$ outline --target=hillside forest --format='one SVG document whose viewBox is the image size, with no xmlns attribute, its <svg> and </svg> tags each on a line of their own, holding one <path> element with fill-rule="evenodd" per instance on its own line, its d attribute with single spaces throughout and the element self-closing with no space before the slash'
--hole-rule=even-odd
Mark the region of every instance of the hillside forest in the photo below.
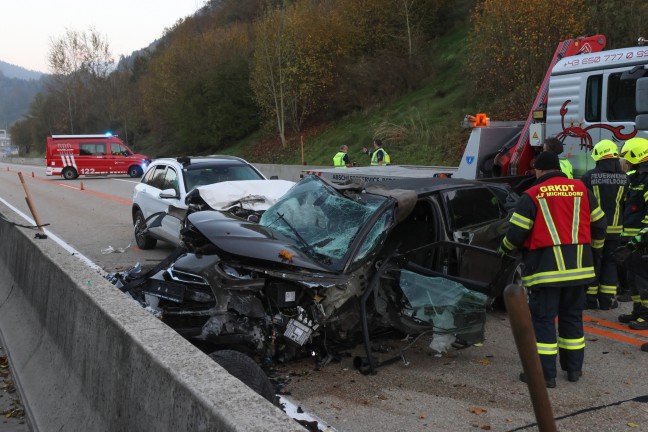
<svg viewBox="0 0 648 432">
<path fill-rule="evenodd" d="M 110 42 L 90 28 L 82 31 L 68 30 L 53 38 L 47 58 L 51 74 L 31 103 L 27 114 L 9 129 L 22 155 L 44 155 L 45 137 L 50 134 L 115 133 L 124 139 L 133 150 L 155 157 L 233 153 L 254 162 L 329 165 L 340 144 L 349 145 L 351 158 L 368 165 L 358 150 L 376 138 L 383 139 L 394 163 L 428 165 L 457 164 L 466 141 L 466 132 L 458 126 L 465 115 L 484 111 L 494 120 L 525 119 L 559 41 L 597 33 L 607 36 L 607 49 L 634 45 L 639 36 L 647 37 L 648 2 L 641 0 L 310 0 L 210 0 L 192 16 L 179 21 L 153 45 L 116 62 L 111 53 Z"/>
</svg>

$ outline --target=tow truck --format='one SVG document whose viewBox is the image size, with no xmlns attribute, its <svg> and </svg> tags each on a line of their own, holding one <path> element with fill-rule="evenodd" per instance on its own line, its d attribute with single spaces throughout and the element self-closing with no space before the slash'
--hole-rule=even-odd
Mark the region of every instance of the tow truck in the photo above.
<svg viewBox="0 0 648 432">
<path fill-rule="evenodd" d="M 574 168 L 574 175 L 579 177 L 595 165 L 590 155 L 593 145 L 603 139 L 610 139 L 621 147 L 625 141 L 636 136 L 648 138 L 648 40 L 639 37 L 638 46 L 605 51 L 606 39 L 603 35 L 564 40 L 558 45 L 526 120 L 516 121 L 491 121 L 485 113 L 465 116 L 462 126 L 473 128 L 458 167 L 398 165 L 304 170 L 302 174 L 315 174 L 337 183 L 355 179 L 371 182 L 402 178 L 441 177 L 503 181 L 513 184 L 533 174 L 534 158 L 541 152 L 546 137 L 555 137 L 563 142 L 565 150 L 561 157 L 566 157 Z"/>
</svg>

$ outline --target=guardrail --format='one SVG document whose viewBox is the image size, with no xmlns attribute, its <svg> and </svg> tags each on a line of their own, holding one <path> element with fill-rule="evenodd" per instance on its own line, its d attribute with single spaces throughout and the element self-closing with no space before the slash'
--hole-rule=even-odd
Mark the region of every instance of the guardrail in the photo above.
<svg viewBox="0 0 648 432">
<path fill-rule="evenodd" d="M 0 275 L 0 335 L 8 351 L 14 379 L 24 400 L 30 425 L 34 431 L 280 431 L 304 430 L 299 424 L 229 374 L 206 355 L 150 314 L 98 274 L 49 239 L 35 239 L 0 217 Z M 9 214 L 9 210 L 0 203 L 0 214 Z"/>
</svg>

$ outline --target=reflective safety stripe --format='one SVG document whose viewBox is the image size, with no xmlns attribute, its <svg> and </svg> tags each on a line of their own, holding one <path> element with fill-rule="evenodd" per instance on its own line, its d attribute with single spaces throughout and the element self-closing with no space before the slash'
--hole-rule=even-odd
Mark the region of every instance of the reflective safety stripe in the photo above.
<svg viewBox="0 0 648 432">
<path fill-rule="evenodd" d="M 541 284 L 570 281 L 583 279 L 587 279 L 595 277 L 594 267 L 583 267 L 585 268 L 572 269 L 561 271 L 556 271 L 542 272 L 522 277 L 523 286 L 529 287 L 537 284 Z"/>
<path fill-rule="evenodd" d="M 581 197 L 575 197 L 574 202 L 574 209 L 572 225 L 572 244 L 578 244 L 578 235 L 580 220 L 580 213 Z"/>
<path fill-rule="evenodd" d="M 648 201 L 648 191 L 643 194 L 644 200 L 644 201 Z"/>
<path fill-rule="evenodd" d="M 598 292 L 598 286 L 588 286 L 587 289 L 586 294 L 591 295 L 596 295 Z"/>
<path fill-rule="evenodd" d="M 508 250 L 512 251 L 516 249 L 517 249 L 515 245 L 513 245 L 505 236 L 503 240 L 503 244 Z"/>
<path fill-rule="evenodd" d="M 577 264 L 578 268 L 581 268 L 583 266 L 582 262 L 584 246 L 581 244 L 580 243 L 577 247 Z"/>
<path fill-rule="evenodd" d="M 606 231 L 608 235 L 609 234 L 621 234 L 623 229 L 624 228 L 620 225 L 611 225 L 609 226 L 608 226 Z"/>
<path fill-rule="evenodd" d="M 603 217 L 606 216 L 600 207 L 598 207 L 592 211 L 591 214 L 590 218 L 591 217 L 590 221 L 593 222 L 597 221 Z"/>
<path fill-rule="evenodd" d="M 515 225 L 520 227 L 521 228 L 526 230 L 530 230 L 533 226 L 533 222 L 532 220 L 522 216 L 521 215 L 517 213 L 513 213 L 510 219 L 510 222 Z"/>
<path fill-rule="evenodd" d="M 556 260 L 556 264 L 559 271 L 563 271 L 567 268 L 566 267 L 562 253 L 561 247 L 559 246 L 554 246 L 553 249 L 554 255 Z"/>
<path fill-rule="evenodd" d="M 641 300 L 641 303 L 642 307 L 647 308 L 648 308 L 648 300 Z"/>
<path fill-rule="evenodd" d="M 634 304 L 635 303 L 641 303 L 641 300 L 640 295 L 632 295 L 631 298 Z"/>
<path fill-rule="evenodd" d="M 601 285 L 600 288 L 600 293 L 605 294 L 610 294 L 615 295 L 616 293 L 617 288 L 616 285 Z"/>
<path fill-rule="evenodd" d="M 583 337 L 576 339 L 568 339 L 559 337 L 558 342 L 558 347 L 562 349 L 573 350 L 585 349 L 585 338 Z"/>
<path fill-rule="evenodd" d="M 604 245 L 604 239 L 592 239 L 591 244 L 592 248 L 599 249 L 603 247 Z"/>
<path fill-rule="evenodd" d="M 560 240 L 559 235 L 554 223 L 547 203 L 545 199 L 539 199 L 538 202 L 541 208 L 541 211 L 554 245 L 560 245 Z"/>
<path fill-rule="evenodd" d="M 537 342 L 537 346 L 538 352 L 541 355 L 557 355 L 558 351 L 558 343 L 550 344 Z"/>
<path fill-rule="evenodd" d="M 639 234 L 639 233 L 641 230 L 641 228 L 635 228 L 625 227 L 624 226 L 622 235 L 625 236 L 633 236 Z"/>
<path fill-rule="evenodd" d="M 610 227 L 608 227 L 608 233 L 615 233 L 610 231 L 609 229 L 613 227 L 621 229 L 621 227 L 619 224 L 620 212 L 621 208 L 620 204 L 624 196 L 625 187 L 621 186 L 618 191 L 615 201 L 615 212 Z"/>
</svg>

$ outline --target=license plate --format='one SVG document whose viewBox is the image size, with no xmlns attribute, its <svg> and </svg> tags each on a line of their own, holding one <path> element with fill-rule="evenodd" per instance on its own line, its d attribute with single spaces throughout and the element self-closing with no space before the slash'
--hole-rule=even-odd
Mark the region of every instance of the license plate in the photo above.
<svg viewBox="0 0 648 432">
<path fill-rule="evenodd" d="M 172 282 L 157 280 L 150 280 L 150 282 L 143 290 L 144 293 L 179 303 L 183 301 L 186 287 L 184 285 Z"/>
</svg>

